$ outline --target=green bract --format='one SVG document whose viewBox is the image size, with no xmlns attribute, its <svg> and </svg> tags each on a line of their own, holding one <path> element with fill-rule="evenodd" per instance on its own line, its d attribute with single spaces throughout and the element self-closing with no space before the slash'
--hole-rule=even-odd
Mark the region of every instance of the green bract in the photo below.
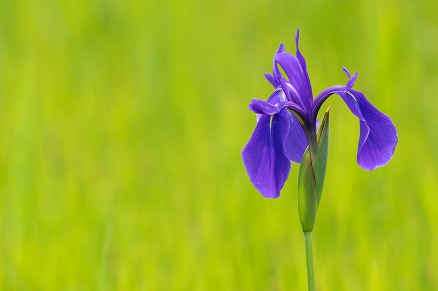
<svg viewBox="0 0 438 291">
<path fill-rule="evenodd" d="M 298 207 L 300 219 L 302 226 L 303 232 L 312 232 L 314 225 L 317 211 L 323 188 L 325 177 L 327 161 L 329 134 L 329 116 L 330 106 L 324 115 L 318 130 L 317 137 L 317 148 L 316 155 L 312 164 L 312 157 L 309 146 L 303 156 L 299 172 L 298 183 Z"/>
</svg>

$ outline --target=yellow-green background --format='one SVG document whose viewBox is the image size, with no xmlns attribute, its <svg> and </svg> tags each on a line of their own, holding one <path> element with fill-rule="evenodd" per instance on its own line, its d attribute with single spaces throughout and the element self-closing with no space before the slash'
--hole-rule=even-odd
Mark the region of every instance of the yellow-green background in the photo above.
<svg viewBox="0 0 438 291">
<path fill-rule="evenodd" d="M 301 49 L 306 58 L 315 95 L 328 86 L 347 82 L 341 66 L 360 72 L 355 88 L 363 92 L 374 105 L 391 117 L 398 129 L 399 143 L 393 159 L 386 167 L 368 173 L 355 164 L 359 123 L 339 98 L 333 97 L 323 106 L 332 105 L 328 174 L 313 236 L 317 290 L 438 290 L 438 95 L 438 7 L 435 1 L 352 1 L 318 0 L 296 1 L 217 1 L 119 1 L 115 0 L 73 1 L 0 1 L 0 290 L 306 290 L 304 245 L 297 212 L 296 183 L 298 167 L 295 163 L 279 200 L 267 200 L 256 192 L 245 173 L 240 154 L 255 125 L 255 115 L 246 108 L 251 98 L 267 98 L 273 89 L 262 74 L 271 70 L 272 57 L 280 42 L 284 42 L 289 51 L 295 52 L 293 37 L 298 26 L 301 30 Z"/>
</svg>

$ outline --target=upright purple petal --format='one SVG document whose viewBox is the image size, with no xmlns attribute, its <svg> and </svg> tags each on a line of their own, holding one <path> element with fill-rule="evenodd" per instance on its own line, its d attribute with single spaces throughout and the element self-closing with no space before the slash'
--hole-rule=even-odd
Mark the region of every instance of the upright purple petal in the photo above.
<svg viewBox="0 0 438 291">
<path fill-rule="evenodd" d="M 288 159 L 293 161 L 297 163 L 301 163 L 302 157 L 308 145 L 308 142 L 302 126 L 294 115 L 288 112 L 289 122 L 289 132 L 284 142 L 283 150 L 284 148 L 284 153 Z"/>
<path fill-rule="evenodd" d="M 393 123 L 389 117 L 378 110 L 369 102 L 361 92 L 353 90 L 351 90 L 341 96 L 346 102 L 346 99 L 354 99 L 361 114 L 362 118 L 355 113 L 360 119 L 360 137 L 358 147 L 357 162 L 362 168 L 370 171 L 378 167 L 386 165 L 392 157 L 398 141 L 397 131 Z"/>
<path fill-rule="evenodd" d="M 283 145 L 286 137 L 289 131 L 289 121 L 287 109 L 283 109 L 279 114 L 271 116 L 267 115 L 262 115 L 259 120 L 255 129 L 248 143 L 244 148 L 242 152 L 243 161 L 248 175 L 255 188 L 266 198 L 277 198 L 288 176 L 291 167 L 290 162 L 283 152 Z"/>
<path fill-rule="evenodd" d="M 296 33 L 295 42 L 296 40 L 296 55 L 302 70 L 304 89 L 306 91 L 306 95 L 310 103 L 312 102 L 313 98 L 311 85 L 309 76 L 308 75 L 307 67 L 306 62 L 304 57 L 301 53 L 299 49 L 299 28 Z"/>
<path fill-rule="evenodd" d="M 279 47 L 274 55 L 273 64 L 272 76 L 266 76 L 270 74 L 265 74 L 265 76 L 270 83 L 276 88 L 280 85 L 281 74 L 279 74 L 279 72 L 276 68 L 276 62 L 275 58 L 277 54 L 283 53 L 285 50 L 284 44 L 280 43 Z"/>
<path fill-rule="evenodd" d="M 358 75 L 357 71 L 353 76 L 354 77 L 350 78 L 346 85 L 346 89 L 347 91 L 351 90 L 354 85 L 356 80 L 358 76 Z"/>
<path fill-rule="evenodd" d="M 311 95 L 309 100 L 308 92 L 306 88 L 306 80 L 299 62 L 296 57 L 289 53 L 284 52 L 284 53 L 277 54 L 275 58 L 277 63 L 282 67 L 288 78 L 292 86 L 298 94 L 299 100 L 293 100 L 298 104 L 304 109 L 309 112 L 310 111 Z M 281 75 L 281 73 L 277 66 L 273 68 L 278 72 L 275 74 Z"/>
<path fill-rule="evenodd" d="M 345 67 L 342 68 L 344 72 L 348 77 L 350 79 L 351 78 L 351 74 L 347 68 Z"/>
<path fill-rule="evenodd" d="M 274 88 L 277 88 L 279 84 L 277 82 L 271 74 L 267 73 L 264 74 L 264 75 L 267 80 L 271 83 Z"/>
</svg>

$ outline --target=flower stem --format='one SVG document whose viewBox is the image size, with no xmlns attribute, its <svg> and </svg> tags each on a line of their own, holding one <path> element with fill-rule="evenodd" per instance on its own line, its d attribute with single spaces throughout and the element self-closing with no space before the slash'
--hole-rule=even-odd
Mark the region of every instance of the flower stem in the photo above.
<svg viewBox="0 0 438 291">
<path fill-rule="evenodd" d="M 314 128 L 308 129 L 304 127 L 303 127 L 309 146 L 309 150 L 312 163 L 312 165 L 313 165 L 318 149 L 318 142 L 316 132 Z"/>
<path fill-rule="evenodd" d="M 314 291 L 314 273 L 313 260 L 312 239 L 312 232 L 304 232 L 305 243 L 306 255 L 307 270 L 308 282 L 308 291 Z"/>
</svg>

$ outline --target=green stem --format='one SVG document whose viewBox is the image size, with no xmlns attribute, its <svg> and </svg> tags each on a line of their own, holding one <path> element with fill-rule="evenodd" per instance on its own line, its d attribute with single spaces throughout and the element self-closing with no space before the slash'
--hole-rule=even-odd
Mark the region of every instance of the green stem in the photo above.
<svg viewBox="0 0 438 291">
<path fill-rule="evenodd" d="M 317 154 L 318 148 L 318 139 L 316 134 L 315 129 L 307 129 L 303 127 L 309 146 L 309 150 L 312 163 L 312 167 Z"/>
<path fill-rule="evenodd" d="M 308 279 L 308 291 L 313 291 L 315 290 L 314 285 L 314 275 L 313 260 L 312 239 L 312 232 L 304 232 L 305 243 L 306 253 L 307 273 Z"/>
</svg>

